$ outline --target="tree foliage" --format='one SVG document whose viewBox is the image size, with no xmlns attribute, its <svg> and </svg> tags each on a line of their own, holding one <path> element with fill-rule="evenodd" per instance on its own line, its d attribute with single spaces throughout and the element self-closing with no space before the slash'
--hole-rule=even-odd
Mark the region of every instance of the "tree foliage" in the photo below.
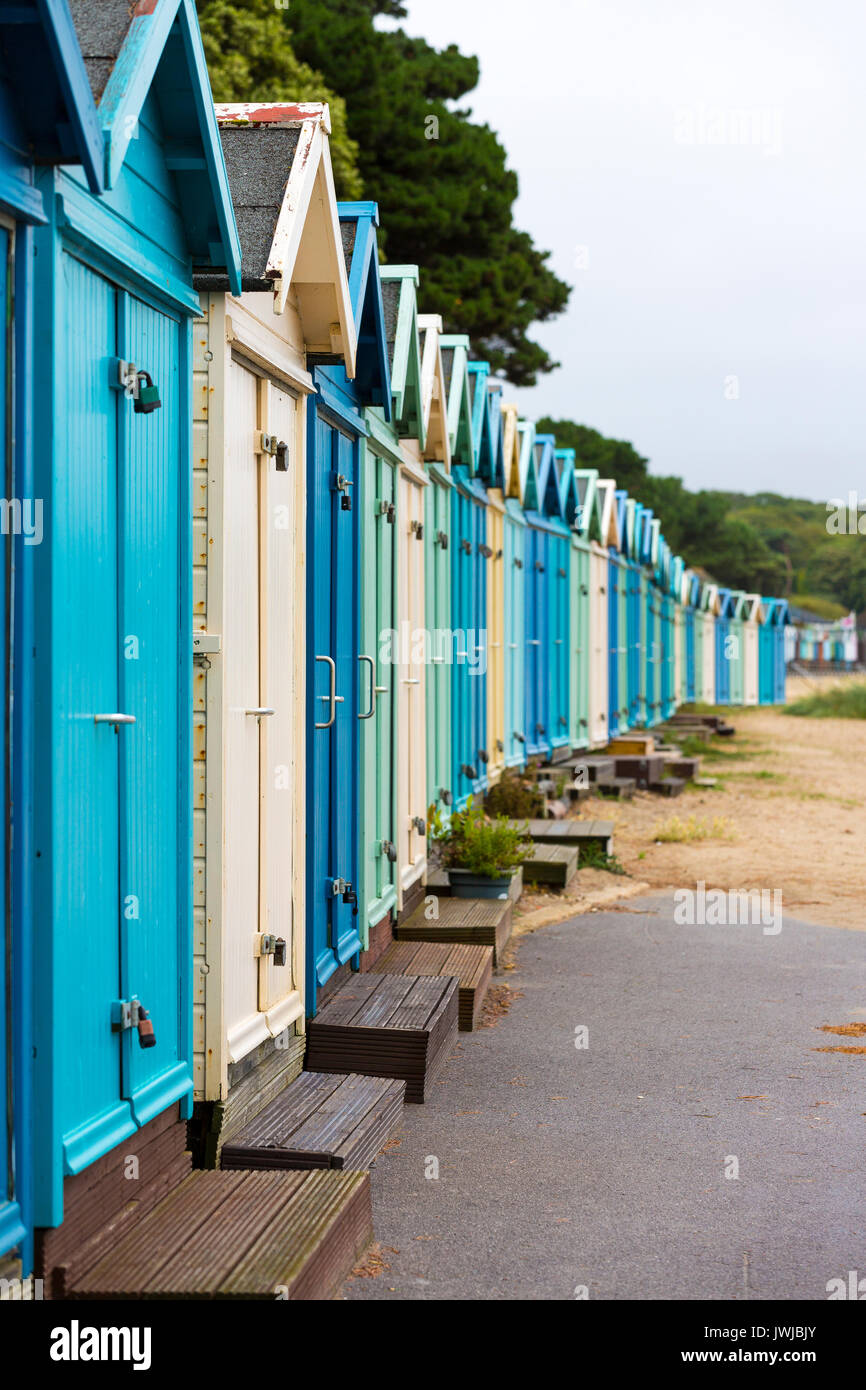
<svg viewBox="0 0 866 1390">
<path fill-rule="evenodd" d="M 353 200 L 362 196 L 363 186 L 359 171 L 357 146 L 349 134 L 344 100 L 330 88 L 321 74 L 295 56 L 282 12 L 269 0 L 196 0 L 213 97 L 216 102 L 297 101 L 329 102 L 332 129 L 330 149 L 338 196 Z"/>
<path fill-rule="evenodd" d="M 377 16 L 402 19 L 407 11 L 394 0 L 293 0 L 289 9 L 277 10 L 269 0 L 199 0 L 215 88 L 234 99 L 289 94 L 300 61 L 305 75 L 304 96 L 321 95 L 324 86 L 345 98 L 349 136 L 357 148 L 357 163 L 366 196 L 378 201 L 381 224 L 380 241 L 392 263 L 416 263 L 421 267 L 420 310 L 442 315 L 447 331 L 469 333 L 475 353 L 517 385 L 528 385 L 557 365 L 527 333 L 532 324 L 554 317 L 565 308 L 570 288 L 548 268 L 548 255 L 512 224 L 512 207 L 518 192 L 517 176 L 506 167 L 505 151 L 489 126 L 470 121 L 470 111 L 451 107 L 478 84 L 479 60 L 462 54 L 454 44 L 440 51 L 400 30 L 385 32 L 374 27 Z M 323 78 L 318 93 L 306 78 L 309 74 Z M 359 196 L 342 178 L 342 196 Z"/>
</svg>

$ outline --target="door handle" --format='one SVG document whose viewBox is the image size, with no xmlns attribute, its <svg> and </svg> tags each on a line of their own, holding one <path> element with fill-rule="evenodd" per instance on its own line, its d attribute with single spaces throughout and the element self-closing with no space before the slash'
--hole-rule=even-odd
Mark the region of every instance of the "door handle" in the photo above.
<svg viewBox="0 0 866 1390">
<path fill-rule="evenodd" d="M 329 655 L 321 656 L 317 655 L 314 659 L 318 662 L 328 663 L 330 673 L 330 687 L 328 695 L 318 697 L 329 705 L 329 719 L 322 723 L 314 723 L 314 729 L 328 729 L 334 724 L 336 715 L 336 704 L 343 702 L 343 697 L 336 696 L 336 668 L 335 661 Z"/>
<path fill-rule="evenodd" d="M 245 713 L 248 716 L 254 716 L 258 718 L 269 716 L 272 716 L 275 712 L 275 708 L 259 707 L 257 708 L 251 708 L 246 710 Z"/>
<path fill-rule="evenodd" d="M 105 723 L 112 724 L 116 727 L 121 724 L 126 725 L 132 725 L 136 723 L 136 716 L 117 712 L 101 713 L 94 715 L 94 724 Z"/>
<path fill-rule="evenodd" d="M 371 690 L 370 707 L 367 713 L 359 713 L 357 717 L 361 720 L 365 720 L 370 718 L 374 715 L 376 707 L 376 695 L 378 687 L 376 685 L 376 668 L 374 659 L 371 656 L 360 654 L 358 658 L 360 663 L 368 663 L 370 667 L 371 683 Z"/>
<path fill-rule="evenodd" d="M 411 686 L 416 686 L 420 684 L 420 679 L 416 679 L 404 678 L 402 682 L 404 685 Z"/>
</svg>

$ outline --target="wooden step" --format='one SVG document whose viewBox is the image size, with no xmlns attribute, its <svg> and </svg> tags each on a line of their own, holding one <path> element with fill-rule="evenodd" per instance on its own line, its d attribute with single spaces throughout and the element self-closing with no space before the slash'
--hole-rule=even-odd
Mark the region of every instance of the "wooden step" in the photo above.
<svg viewBox="0 0 866 1390">
<path fill-rule="evenodd" d="M 699 775 L 701 758 L 680 758 L 670 760 L 667 764 L 666 771 L 670 771 L 675 776 L 682 777 L 687 780 L 692 780 Z"/>
<path fill-rule="evenodd" d="M 334 993 L 307 1026 L 307 1067 L 312 1071 L 349 1073 L 391 1078 L 406 1081 L 406 1102 L 423 1103 L 453 1044 L 458 1030 L 459 980 L 455 977 L 408 976 L 369 972 L 357 975 Z M 511 904 L 494 902 L 494 906 L 511 909 Z M 458 900 L 442 899 L 442 906 Z"/>
<path fill-rule="evenodd" d="M 684 778 L 671 777 L 664 779 L 650 787 L 651 791 L 657 794 L 668 797 L 676 797 L 681 795 L 687 784 Z"/>
<path fill-rule="evenodd" d="M 524 873 L 528 881 L 563 888 L 568 884 L 578 869 L 579 853 L 577 847 L 566 844 L 548 843 L 536 843 L 533 857 L 524 863 Z"/>
<path fill-rule="evenodd" d="M 510 899 L 464 899 L 453 897 L 443 897 L 438 900 L 438 915 L 428 917 L 428 908 L 424 903 L 405 920 L 398 921 L 394 929 L 397 941 L 425 941 L 479 944 L 494 947 L 494 966 L 500 965 L 505 946 L 511 934 L 513 905 Z"/>
<path fill-rule="evenodd" d="M 406 1087 L 403 1081 L 371 1076 L 329 1074 L 305 1071 L 222 1147 L 221 1165 L 224 1169 L 331 1168 L 355 1170 L 368 1169 L 401 1122 Z"/>
<path fill-rule="evenodd" d="M 530 837 L 537 841 L 557 844 L 567 844 L 579 848 L 581 844 L 596 842 L 605 854 L 611 854 L 613 850 L 613 823 L 605 820 L 578 819 L 552 820 L 530 820 L 528 824 Z M 514 825 L 521 826 L 527 822 L 510 822 Z"/>
<path fill-rule="evenodd" d="M 64 1295 L 74 1299 L 265 1299 L 316 1300 L 332 1298 L 373 1239 L 369 1173 L 330 1170 L 233 1172 L 206 1170 L 194 1171 L 94 1265 L 77 1275 Z"/>
<path fill-rule="evenodd" d="M 410 941 L 395 941 L 383 954 L 372 968 L 372 973 L 406 974 L 410 975 L 457 976 L 459 980 L 459 1030 L 472 1031 L 477 1025 L 493 973 L 493 947 L 484 945 Z"/>
<path fill-rule="evenodd" d="M 654 734 L 631 733 L 611 739 L 605 751 L 607 755 L 617 758 L 628 756 L 643 758 L 653 753 L 655 745 Z"/>
<path fill-rule="evenodd" d="M 595 785 L 595 790 L 599 795 L 613 799 L 632 799 L 637 785 L 636 779 L 632 777 L 615 777 L 599 780 Z"/>
<path fill-rule="evenodd" d="M 615 762 L 615 777 L 633 778 L 638 787 L 645 788 L 661 780 L 665 767 L 665 758 L 659 754 L 654 754 L 649 756 L 635 757 L 616 757 Z"/>
<path fill-rule="evenodd" d="M 599 777 L 610 776 L 615 774 L 614 759 L 611 755 L 596 755 L 585 754 L 576 756 L 563 766 L 570 768 L 573 777 L 580 767 L 586 767 L 590 783 L 595 782 Z"/>
</svg>

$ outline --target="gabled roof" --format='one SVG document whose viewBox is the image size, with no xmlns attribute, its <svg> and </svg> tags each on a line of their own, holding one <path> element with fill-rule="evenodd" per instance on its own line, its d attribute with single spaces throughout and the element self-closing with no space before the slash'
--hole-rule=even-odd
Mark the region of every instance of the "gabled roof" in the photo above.
<svg viewBox="0 0 866 1390">
<path fill-rule="evenodd" d="M 760 595 L 755 593 L 746 593 L 744 596 L 744 616 L 748 621 L 757 622 L 761 621 L 761 606 L 762 600 Z"/>
<path fill-rule="evenodd" d="M 648 559 L 650 564 L 657 569 L 658 564 L 661 535 L 660 531 L 661 521 L 659 518 L 651 517 L 649 523 L 649 548 Z"/>
<path fill-rule="evenodd" d="M 387 421 L 392 419 L 392 405 L 389 360 L 379 269 L 376 229 L 378 225 L 378 206 L 372 202 L 339 202 L 338 207 L 341 235 L 348 279 L 349 296 L 357 335 L 357 353 L 354 385 L 364 404 L 380 406 Z"/>
<path fill-rule="evenodd" d="M 104 181 L 107 188 L 115 187 L 146 100 L 153 90 L 169 140 L 165 147 L 168 167 L 178 175 L 175 185 L 195 266 L 223 268 L 233 293 L 240 293 L 240 245 L 232 207 L 227 173 L 219 137 L 194 0 L 72 0 L 71 11 L 104 138 Z"/>
<path fill-rule="evenodd" d="M 715 616 L 719 616 L 721 609 L 721 605 L 720 592 L 717 585 L 713 583 L 705 583 L 701 595 L 701 608 Z"/>
<path fill-rule="evenodd" d="M 761 621 L 776 626 L 783 626 L 788 623 L 790 619 L 789 604 L 786 598 L 762 598 Z"/>
<path fill-rule="evenodd" d="M 615 490 L 615 481 L 611 479 L 598 479 L 597 486 L 601 507 L 601 543 L 605 546 L 618 546 L 618 541 Z"/>
<path fill-rule="evenodd" d="M 426 438 L 424 460 L 441 462 L 446 471 L 450 471 L 451 459 L 447 422 L 447 400 L 440 342 L 442 331 L 442 318 L 438 315 L 418 315 L 418 325 L 422 346 L 422 399 Z"/>
<path fill-rule="evenodd" d="M 554 517 L 562 515 L 562 499 L 559 487 L 559 480 L 555 465 L 555 457 L 556 445 L 555 436 L 551 434 L 535 435 L 535 453 L 540 507 L 538 508 L 544 515 Z"/>
<path fill-rule="evenodd" d="M 497 380 L 488 380 L 486 384 L 486 400 L 488 416 L 490 447 L 490 474 L 485 479 L 489 486 L 504 488 L 504 423 L 502 413 L 502 383 Z"/>
<path fill-rule="evenodd" d="M 634 558 L 636 518 L 638 505 L 635 499 L 627 496 L 625 506 L 625 516 L 622 537 L 622 543 L 623 553 L 630 559 Z"/>
<path fill-rule="evenodd" d="M 732 617 L 739 618 L 745 617 L 746 609 L 747 605 L 745 592 L 740 590 L 734 590 L 731 595 L 732 613 Z"/>
<path fill-rule="evenodd" d="M 452 464 L 465 465 L 473 474 L 475 470 L 475 454 L 473 432 L 472 403 L 470 393 L 470 381 L 467 368 L 471 339 L 466 335 L 443 335 L 440 340 L 447 405 L 448 430 Z"/>
<path fill-rule="evenodd" d="M 82 164 L 92 193 L 101 193 L 104 183 L 104 144 L 101 124 L 67 0 L 24 0 L 13 7 L 4 3 L 0 13 L 0 56 L 5 80 L 12 92 L 15 118 L 20 122 L 26 141 L 28 155 L 41 163 Z"/>
<path fill-rule="evenodd" d="M 617 548 L 623 554 L 626 550 L 626 505 L 628 497 L 627 491 L 623 489 L 616 489 L 615 494 L 615 512 L 617 531 Z"/>
<path fill-rule="evenodd" d="M 469 361 L 467 365 L 470 398 L 472 413 L 472 427 L 474 454 L 474 471 L 486 479 L 491 476 L 493 457 L 493 442 L 491 438 L 489 412 L 487 407 L 486 386 L 490 368 L 488 362 L 477 362 Z"/>
<path fill-rule="evenodd" d="M 734 616 L 734 606 L 733 591 L 728 588 L 722 587 L 718 587 L 719 611 L 720 616 L 727 618 Z"/>
<path fill-rule="evenodd" d="M 422 452 L 427 441 L 422 399 L 422 379 L 416 291 L 419 281 L 418 266 L 381 266 L 379 271 L 381 284 L 394 407 L 394 419 L 402 436 L 417 439 Z"/>
<path fill-rule="evenodd" d="M 575 450 L 571 448 L 555 449 L 554 458 L 554 467 L 556 474 L 560 501 L 559 506 L 559 515 L 571 526 L 575 508 L 574 497 L 574 486 Z"/>
<path fill-rule="evenodd" d="M 533 422 L 520 420 L 517 425 L 520 444 L 520 459 L 519 463 L 520 485 L 520 501 L 525 511 L 540 510 L 540 499 L 535 451 L 535 426 Z"/>
<path fill-rule="evenodd" d="M 329 149 L 330 118 L 327 104 L 217 104 L 215 109 L 241 243 L 241 290 L 273 292 L 275 313 L 283 313 L 291 290 L 295 295 L 307 353 L 344 364 L 350 376 L 354 375 L 357 337 L 350 296 Z M 196 284 L 200 289 L 228 288 L 224 277 L 196 276 Z"/>
<path fill-rule="evenodd" d="M 506 497 L 520 498 L 520 437 L 518 433 L 518 423 L 519 407 L 513 403 L 502 404 L 503 422 L 503 469 L 504 483 L 503 490 Z"/>
<path fill-rule="evenodd" d="M 602 516 L 600 496 L 598 492 L 598 470 L 574 468 L 572 475 L 572 494 L 574 505 L 574 516 L 569 518 L 576 532 L 585 540 L 589 537 L 594 516 L 600 532 Z M 566 512 L 567 519 L 569 509 L 567 505 Z"/>
</svg>

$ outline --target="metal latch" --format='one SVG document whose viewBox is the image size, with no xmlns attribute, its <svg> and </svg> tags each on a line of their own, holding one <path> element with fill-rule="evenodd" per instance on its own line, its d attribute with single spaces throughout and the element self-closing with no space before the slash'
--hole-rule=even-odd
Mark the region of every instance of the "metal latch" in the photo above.
<svg viewBox="0 0 866 1390">
<path fill-rule="evenodd" d="M 352 511 L 352 502 L 348 489 L 354 486 L 353 480 L 348 479 L 344 474 L 338 473 L 334 485 L 334 490 L 342 494 L 340 501 L 342 510 L 347 511 Z"/>
<path fill-rule="evenodd" d="M 419 816 L 411 818 L 411 825 L 421 837 L 426 837 L 426 822 L 424 818 Z"/>
<path fill-rule="evenodd" d="M 440 529 L 437 533 L 436 542 L 443 550 L 448 550 L 448 534 Z"/>
<path fill-rule="evenodd" d="M 452 803 L 452 792 L 448 789 L 440 788 L 440 798 L 445 806 L 450 806 Z"/>
<path fill-rule="evenodd" d="M 192 641 L 193 655 L 206 655 L 219 653 L 221 649 L 221 635 L 194 631 Z"/>
<path fill-rule="evenodd" d="M 396 862 L 397 856 L 396 846 L 389 840 L 386 839 L 381 842 L 381 852 L 391 863 Z"/>
<path fill-rule="evenodd" d="M 117 358 L 112 359 L 115 368 L 110 375 L 110 385 L 117 390 L 122 390 L 127 399 L 132 399 L 135 413 L 151 413 L 161 407 L 158 388 L 147 371 L 137 368 L 134 362 Z"/>
<path fill-rule="evenodd" d="M 478 777 L 477 770 L 473 765 L 464 764 L 460 766 L 462 774 L 469 779 L 474 780 Z"/>
<path fill-rule="evenodd" d="M 138 998 L 134 997 L 129 1000 L 114 1000 L 111 1007 L 111 1027 L 113 1032 L 123 1032 L 133 1028 L 137 1028 L 139 1044 L 144 1049 L 152 1047 L 156 1044 L 155 1032 L 148 1013 Z"/>
<path fill-rule="evenodd" d="M 417 540 L 423 540 L 423 523 L 418 520 L 412 520 L 410 523 L 410 531 L 414 533 Z"/>
<path fill-rule="evenodd" d="M 388 524 L 394 524 L 396 513 L 396 507 L 394 503 L 384 500 L 380 500 L 377 505 L 376 514 L 380 515 L 384 515 Z"/>
<path fill-rule="evenodd" d="M 271 934 L 257 934 L 254 953 L 258 957 L 274 957 L 274 966 L 285 966 L 287 959 L 287 943 L 285 939 Z"/>
</svg>

